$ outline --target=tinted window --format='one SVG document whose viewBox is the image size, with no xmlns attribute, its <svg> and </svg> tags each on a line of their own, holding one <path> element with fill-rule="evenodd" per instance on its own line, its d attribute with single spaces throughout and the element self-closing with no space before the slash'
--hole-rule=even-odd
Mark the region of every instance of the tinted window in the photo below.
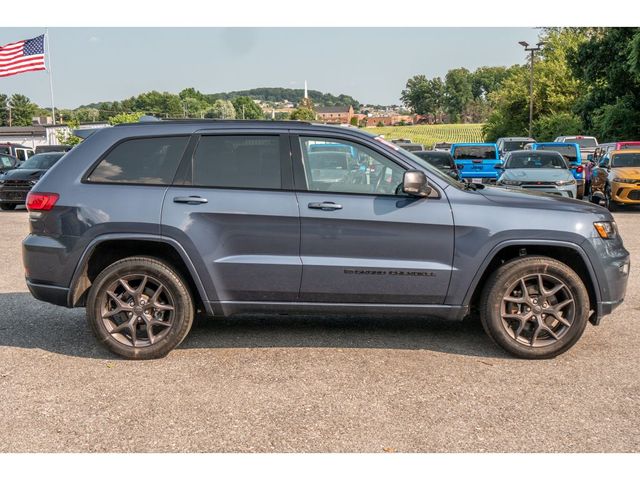
<svg viewBox="0 0 640 480">
<path fill-rule="evenodd" d="M 207 187 L 257 188 L 278 189 L 282 187 L 281 179 L 280 140 L 279 136 L 244 135 L 242 136 L 206 136 L 201 138 L 195 152 L 193 162 L 193 184 Z"/>
<path fill-rule="evenodd" d="M 9 154 L 11 153 L 11 151 L 9 147 L 0 147 L 0 153 Z"/>
<path fill-rule="evenodd" d="M 432 165 L 439 168 L 451 169 L 453 164 L 452 157 L 445 152 L 421 151 L 419 152 L 414 152 L 414 154 L 420 158 L 424 159 Z"/>
<path fill-rule="evenodd" d="M 539 150 L 554 151 L 558 152 L 563 155 L 566 160 L 570 162 L 575 162 L 577 157 L 576 147 L 572 145 L 563 146 L 561 145 L 537 145 L 535 149 Z"/>
<path fill-rule="evenodd" d="M 621 150 L 628 149 L 640 149 L 640 143 L 624 143 L 619 146 L 620 151 Z"/>
<path fill-rule="evenodd" d="M 596 147 L 597 145 L 597 141 L 593 138 L 573 138 L 568 140 L 568 142 L 573 143 L 577 143 L 580 147 L 591 148 Z"/>
<path fill-rule="evenodd" d="M 38 154 L 31 157 L 21 164 L 18 168 L 23 169 L 35 169 L 46 170 L 52 167 L 64 154 L 62 153 L 44 153 L 42 154 Z"/>
<path fill-rule="evenodd" d="M 131 139 L 117 145 L 98 165 L 90 175 L 88 179 L 94 182 L 123 183 L 133 183 L 163 185 L 171 184 L 189 137 L 157 137 L 151 138 Z"/>
<path fill-rule="evenodd" d="M 25 161 L 27 158 L 26 151 L 23 149 L 16 149 L 16 157 L 21 161 Z"/>
<path fill-rule="evenodd" d="M 503 149 L 506 153 L 507 152 L 518 150 L 522 150 L 527 144 L 531 142 L 531 140 L 527 139 L 526 140 L 514 141 L 505 141 L 504 144 Z"/>
<path fill-rule="evenodd" d="M 623 154 L 618 154 L 613 157 L 612 162 L 612 167 L 640 167 L 640 153 L 621 153 Z"/>
<path fill-rule="evenodd" d="M 456 148 L 454 154 L 454 159 L 496 159 L 496 151 L 495 147 L 491 146 L 461 146 Z"/>
<path fill-rule="evenodd" d="M 569 169 L 568 165 L 564 159 L 560 154 L 551 154 L 551 152 L 539 153 L 533 151 L 527 154 L 522 154 L 512 155 L 505 164 L 505 168 L 510 169 L 538 168 Z"/>
<path fill-rule="evenodd" d="M 394 195 L 403 178 L 404 169 L 389 159 L 370 149 L 354 143 L 342 140 L 325 139 L 316 137 L 301 137 L 300 142 L 307 185 L 310 191 L 319 191 L 349 193 L 382 194 Z M 320 146 L 328 144 L 334 145 L 338 143 L 344 145 L 343 151 L 326 151 Z"/>
</svg>

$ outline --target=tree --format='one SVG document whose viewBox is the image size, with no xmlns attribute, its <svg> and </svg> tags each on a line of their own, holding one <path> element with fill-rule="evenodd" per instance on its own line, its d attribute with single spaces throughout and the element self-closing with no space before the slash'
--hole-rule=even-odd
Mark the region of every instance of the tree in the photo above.
<svg viewBox="0 0 640 480">
<path fill-rule="evenodd" d="M 417 75 L 407 80 L 406 87 L 401 94 L 401 99 L 403 103 L 415 113 L 421 115 L 425 115 L 429 114 L 437 116 L 441 113 L 444 107 L 444 95 L 445 89 L 444 84 L 439 77 L 432 79 L 427 79 L 425 75 Z"/>
<path fill-rule="evenodd" d="M 212 106 L 205 114 L 205 118 L 222 119 L 235 119 L 237 114 L 233 105 L 230 101 L 226 100 L 219 99 L 214 102 Z"/>
<path fill-rule="evenodd" d="M 78 144 L 82 141 L 82 138 L 75 136 L 72 132 L 79 127 L 79 122 L 76 120 L 70 120 L 66 123 L 69 130 L 62 130 L 56 133 L 57 138 L 60 143 L 64 145 L 69 145 L 74 146 Z"/>
<path fill-rule="evenodd" d="M 579 133 L 583 131 L 583 126 L 579 117 L 572 113 L 555 113 L 543 116 L 537 119 L 533 124 L 533 136 L 538 141 L 553 141 L 557 136 L 564 135 L 569 135 Z"/>
<path fill-rule="evenodd" d="M 8 100 L 8 96 L 5 94 L 0 94 L 0 126 L 7 126 L 8 124 L 8 106 L 7 104 Z"/>
<path fill-rule="evenodd" d="M 109 118 L 108 121 L 110 125 L 115 125 L 125 123 L 134 123 L 139 121 L 144 114 L 140 112 L 136 113 L 124 113 L 118 114 Z"/>
<path fill-rule="evenodd" d="M 587 39 L 568 55 L 571 71 L 584 85 L 583 92 L 576 109 L 589 133 L 596 134 L 601 141 L 636 138 L 640 135 L 640 123 L 638 117 L 640 110 L 640 28 L 593 28 L 582 30 Z"/>
<path fill-rule="evenodd" d="M 316 118 L 315 112 L 308 108 L 301 107 L 292 111 L 290 118 L 291 120 L 314 121 Z"/>
<path fill-rule="evenodd" d="M 38 106 L 32 103 L 28 97 L 20 94 L 13 94 L 10 99 L 9 102 L 11 106 L 11 110 L 12 126 L 28 126 L 32 125 L 33 117 L 35 116 Z"/>
<path fill-rule="evenodd" d="M 470 72 L 465 68 L 459 68 L 457 69 L 449 70 L 445 77 L 445 104 L 446 110 L 452 120 L 457 123 L 461 118 L 473 98 L 472 87 L 472 77 Z"/>
<path fill-rule="evenodd" d="M 245 96 L 241 96 L 234 99 L 232 103 L 236 112 L 237 117 L 243 119 L 261 119 L 265 116 L 262 110 L 250 97 Z"/>
</svg>

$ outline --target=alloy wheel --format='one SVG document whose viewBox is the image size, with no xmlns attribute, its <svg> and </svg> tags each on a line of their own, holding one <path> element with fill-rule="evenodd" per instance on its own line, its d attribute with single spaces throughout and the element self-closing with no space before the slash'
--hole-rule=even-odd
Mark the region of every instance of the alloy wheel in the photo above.
<svg viewBox="0 0 640 480">
<path fill-rule="evenodd" d="M 153 345 L 167 335 L 173 325 L 175 313 L 175 304 L 171 294 L 164 284 L 154 277 L 147 275 L 128 275 L 117 279 L 106 288 L 103 297 L 101 312 L 102 321 L 109 334 L 120 343 L 128 346 L 141 347 Z"/>
<path fill-rule="evenodd" d="M 542 347 L 550 345 L 560 340 L 569 330 L 575 320 L 576 314 L 575 300 L 570 290 L 565 283 L 553 275 L 545 274 L 532 274 L 520 278 L 510 285 L 502 299 L 501 312 L 502 324 L 509 336 L 524 345 L 531 347 Z"/>
</svg>

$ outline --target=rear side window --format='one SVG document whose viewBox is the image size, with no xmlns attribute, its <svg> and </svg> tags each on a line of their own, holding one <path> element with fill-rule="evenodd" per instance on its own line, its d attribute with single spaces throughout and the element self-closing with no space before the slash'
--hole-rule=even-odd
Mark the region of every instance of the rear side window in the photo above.
<svg viewBox="0 0 640 480">
<path fill-rule="evenodd" d="M 211 187 L 257 189 L 278 189 L 282 187 L 281 175 L 280 138 L 276 135 L 239 135 L 235 136 L 217 135 L 201 137 L 193 157 L 193 184 L 197 186 Z"/>
<path fill-rule="evenodd" d="M 88 180 L 94 182 L 136 184 L 166 185 L 171 184 L 188 141 L 189 137 L 155 137 L 153 138 L 141 138 L 127 140 L 119 144 L 100 162 L 89 176 Z"/>
</svg>

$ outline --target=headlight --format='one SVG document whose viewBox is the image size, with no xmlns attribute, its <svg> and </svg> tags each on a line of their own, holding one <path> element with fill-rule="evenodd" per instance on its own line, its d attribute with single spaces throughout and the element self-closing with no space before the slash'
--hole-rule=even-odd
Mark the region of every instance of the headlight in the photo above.
<svg viewBox="0 0 640 480">
<path fill-rule="evenodd" d="M 514 180 L 504 179 L 500 181 L 501 184 L 514 186 L 518 186 L 522 184 L 522 182 L 520 181 Z"/>
<path fill-rule="evenodd" d="M 631 184 L 636 183 L 640 183 L 640 180 L 631 179 L 619 178 L 615 178 L 614 177 L 613 182 L 618 183 L 626 183 Z"/>
<path fill-rule="evenodd" d="M 557 181 L 554 183 L 558 186 L 561 186 L 572 185 L 576 184 L 576 180 L 574 179 L 570 179 L 572 180 Z"/>
<path fill-rule="evenodd" d="M 606 221 L 604 222 L 594 222 L 594 226 L 600 237 L 604 239 L 613 239 L 617 237 L 617 227 L 615 221 Z"/>
</svg>

